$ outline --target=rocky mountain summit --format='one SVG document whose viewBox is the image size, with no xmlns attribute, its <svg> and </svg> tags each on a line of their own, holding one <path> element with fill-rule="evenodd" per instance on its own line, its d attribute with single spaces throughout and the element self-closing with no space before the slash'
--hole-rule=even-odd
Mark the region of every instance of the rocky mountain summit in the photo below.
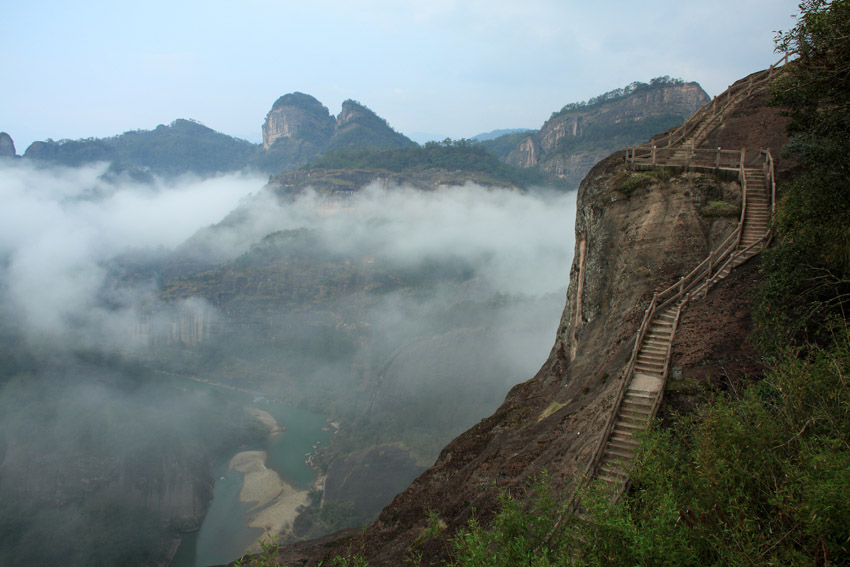
<svg viewBox="0 0 850 567">
<path fill-rule="evenodd" d="M 0 157 L 14 157 L 16 153 L 14 142 L 9 134 L 5 132 L 0 132 Z"/>
<path fill-rule="evenodd" d="M 680 124 L 702 105 L 709 101 L 709 97 L 697 83 L 663 77 L 654 79 L 649 84 L 637 82 L 593 98 L 586 102 L 569 104 L 553 114 L 539 130 L 523 138 L 501 157 L 509 164 L 524 167 L 539 167 L 545 172 L 554 174 L 574 185 L 578 184 L 593 165 L 614 151 L 628 145 L 642 142 L 657 133 Z"/>
<path fill-rule="evenodd" d="M 550 355 L 533 378 L 512 388 L 500 408 L 446 446 L 435 463 L 394 500 L 368 528 L 283 548 L 277 559 L 286 565 L 316 565 L 329 558 L 356 553 L 371 565 L 399 565 L 414 557 L 423 565 L 441 565 L 447 558 L 451 538 L 473 518 L 486 526 L 497 511 L 500 489 L 520 498 L 529 488 L 530 481 L 546 471 L 554 493 L 570 495 L 593 453 L 620 385 L 619 378 L 633 348 L 635 332 L 654 293 L 669 286 L 694 267 L 735 228 L 737 214 L 713 215 L 708 203 L 723 203 L 734 212 L 741 203 L 741 186 L 734 180 L 715 174 L 659 170 L 637 174 L 626 169 L 621 151 L 599 162 L 584 179 L 579 190 L 576 223 L 576 244 L 565 307 Z M 756 260 L 723 280 L 706 298 L 692 304 L 684 314 L 672 348 L 673 380 L 668 384 L 662 415 L 674 408 L 687 409 L 704 395 L 708 387 L 735 388 L 748 373 L 757 374 L 762 369 L 747 338 L 751 328 L 749 296 L 759 280 Z M 737 106 L 703 143 L 709 147 L 722 139 L 752 152 L 769 148 L 775 157 L 787 140 L 779 110 L 766 106 L 767 94 L 762 90 Z M 582 122 L 567 115 L 560 121 L 553 117 L 552 132 L 559 124 L 579 130 Z M 776 161 L 780 178 L 794 164 Z M 437 517 L 441 530 L 429 529 Z"/>
<path fill-rule="evenodd" d="M 387 122 L 365 106 L 353 100 L 344 101 L 339 115 L 334 117 L 324 105 L 311 95 L 297 92 L 282 96 L 274 103 L 263 124 L 263 149 L 267 155 L 260 158 L 263 163 L 276 165 L 265 169 L 283 171 L 305 164 L 328 150 L 351 147 L 381 148 L 404 147 L 414 143 L 407 137 L 394 131 Z"/>
</svg>

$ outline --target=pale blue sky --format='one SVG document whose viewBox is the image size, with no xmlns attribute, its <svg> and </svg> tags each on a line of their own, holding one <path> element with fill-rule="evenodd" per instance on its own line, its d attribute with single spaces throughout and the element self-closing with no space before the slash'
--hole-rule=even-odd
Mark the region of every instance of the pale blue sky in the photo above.
<svg viewBox="0 0 850 567">
<path fill-rule="evenodd" d="M 668 75 L 698 82 L 713 96 L 737 79 L 772 64 L 778 57 L 773 51 L 774 31 L 792 28 L 799 0 L 627 1 L 521 0 L 318 0 L 160 1 L 129 3 L 118 0 L 0 0 L 0 130 L 11 134 L 20 155 L 33 140 L 110 136 L 131 129 L 150 129 L 178 118 L 192 118 L 225 133 L 259 143 L 263 119 L 277 97 L 296 90 L 314 95 L 336 115 L 343 100 L 351 97 L 370 107 L 399 131 L 416 139 L 418 132 L 457 139 L 500 128 L 538 127 L 560 107 L 630 83 Z"/>
</svg>

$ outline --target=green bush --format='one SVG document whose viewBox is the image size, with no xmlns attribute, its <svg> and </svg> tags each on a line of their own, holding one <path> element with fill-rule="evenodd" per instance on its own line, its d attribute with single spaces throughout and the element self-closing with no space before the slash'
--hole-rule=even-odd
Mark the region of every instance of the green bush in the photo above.
<svg viewBox="0 0 850 567">
<path fill-rule="evenodd" d="M 701 208 L 701 214 L 706 217 L 739 217 L 741 214 L 741 206 L 723 201 L 711 201 Z"/>
</svg>

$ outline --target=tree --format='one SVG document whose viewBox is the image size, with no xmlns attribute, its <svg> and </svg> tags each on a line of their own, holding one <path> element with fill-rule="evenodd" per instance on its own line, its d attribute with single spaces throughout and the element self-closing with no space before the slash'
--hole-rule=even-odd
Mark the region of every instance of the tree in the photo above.
<svg viewBox="0 0 850 567">
<path fill-rule="evenodd" d="M 801 13 L 794 28 L 777 36 L 776 50 L 799 55 L 773 85 L 774 102 L 790 117 L 789 132 L 793 138 L 786 151 L 802 165 L 803 172 L 792 182 L 782 186 L 782 199 L 774 227 L 780 243 L 765 255 L 764 267 L 767 276 L 761 289 L 756 316 L 761 321 L 761 345 L 770 351 L 790 341 L 800 344 L 827 340 L 832 320 L 845 319 L 850 303 L 850 157 L 850 0 L 807 0 L 800 5 Z"/>
</svg>

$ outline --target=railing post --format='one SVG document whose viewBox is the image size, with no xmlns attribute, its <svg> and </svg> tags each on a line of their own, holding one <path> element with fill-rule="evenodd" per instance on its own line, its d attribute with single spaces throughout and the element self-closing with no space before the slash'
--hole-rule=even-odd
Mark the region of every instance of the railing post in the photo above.
<svg viewBox="0 0 850 567">
<path fill-rule="evenodd" d="M 712 268 L 713 266 L 713 262 L 714 250 L 712 250 L 709 255 L 708 264 L 708 269 L 707 278 L 711 277 Z"/>
<path fill-rule="evenodd" d="M 685 279 L 684 276 L 680 278 L 679 287 L 679 292 L 680 296 L 683 292 L 684 288 L 684 283 Z"/>
<path fill-rule="evenodd" d="M 651 158 L 652 166 L 656 166 L 656 146 L 653 144 L 651 152 Z"/>
<path fill-rule="evenodd" d="M 720 165 L 721 147 L 717 147 L 716 159 L 716 163 L 715 168 L 718 169 L 719 169 Z"/>
</svg>

